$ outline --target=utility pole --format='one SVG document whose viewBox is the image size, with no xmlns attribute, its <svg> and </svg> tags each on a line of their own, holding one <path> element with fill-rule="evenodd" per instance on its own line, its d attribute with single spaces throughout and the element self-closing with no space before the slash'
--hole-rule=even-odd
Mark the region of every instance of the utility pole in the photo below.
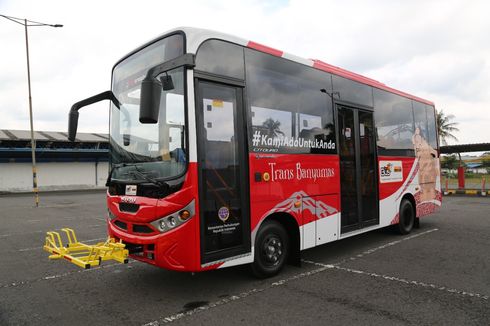
<svg viewBox="0 0 490 326">
<path fill-rule="evenodd" d="M 63 27 L 63 25 L 57 24 L 47 24 L 13 17 L 0 14 L 0 16 L 16 23 L 23 25 L 25 29 L 26 54 L 27 62 L 28 89 L 29 108 L 30 128 L 31 143 L 32 165 L 33 190 L 35 197 L 35 204 L 37 208 L 39 205 L 39 195 L 37 178 L 36 159 L 35 151 L 36 147 L 34 136 L 33 118 L 32 101 L 31 85 L 30 70 L 29 49 L 28 38 L 28 27 L 42 26 L 55 27 Z"/>
</svg>

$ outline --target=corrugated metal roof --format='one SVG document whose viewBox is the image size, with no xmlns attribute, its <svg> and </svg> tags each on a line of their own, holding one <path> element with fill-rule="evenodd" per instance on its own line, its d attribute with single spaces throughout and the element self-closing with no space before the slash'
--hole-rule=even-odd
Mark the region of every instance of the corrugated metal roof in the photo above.
<svg viewBox="0 0 490 326">
<path fill-rule="evenodd" d="M 10 138 L 4 131 L 0 130 L 0 140 L 10 140 Z"/>
<path fill-rule="evenodd" d="M 31 138 L 31 134 L 29 130 L 6 130 L 9 132 L 14 136 L 14 139 L 10 138 L 13 140 L 30 140 Z M 49 140 L 48 138 L 37 132 L 34 132 L 34 136 L 35 140 Z"/>
<path fill-rule="evenodd" d="M 107 141 L 107 140 L 94 134 L 88 133 L 77 133 L 76 138 L 78 140 L 85 142 L 100 142 Z"/>
<path fill-rule="evenodd" d="M 3 129 L 5 130 L 0 130 L 0 140 L 7 141 L 30 141 L 31 135 L 29 130 L 7 130 Z M 65 132 L 49 131 L 34 131 L 34 137 L 36 141 L 56 141 L 61 142 L 68 141 L 67 137 Z M 79 132 L 76 137 L 77 142 L 108 142 L 108 134 L 85 133 Z"/>
<path fill-rule="evenodd" d="M 48 136 L 53 140 L 60 141 L 68 141 L 67 137 L 61 133 L 60 132 L 46 131 L 42 131 L 42 133 Z"/>
</svg>

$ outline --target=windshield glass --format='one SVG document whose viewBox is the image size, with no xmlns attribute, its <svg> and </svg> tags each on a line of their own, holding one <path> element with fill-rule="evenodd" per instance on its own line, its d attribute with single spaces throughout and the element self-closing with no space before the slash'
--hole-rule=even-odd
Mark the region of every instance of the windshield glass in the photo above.
<svg viewBox="0 0 490 326">
<path fill-rule="evenodd" d="M 185 127 L 184 84 L 184 68 L 182 67 L 165 72 L 156 78 L 167 75 L 171 77 L 173 84 L 173 89 L 161 92 L 161 97 L 158 124 L 143 124 L 139 122 L 139 111 L 141 82 L 149 69 L 156 65 L 175 58 L 183 54 L 183 37 L 179 35 L 174 35 L 155 43 L 130 56 L 115 67 L 113 73 L 112 91 L 120 104 L 119 108 L 111 103 L 110 137 L 112 170 L 111 179 L 130 181 L 146 181 L 156 179 L 164 180 L 176 177 L 184 173 L 186 166 Z"/>
</svg>

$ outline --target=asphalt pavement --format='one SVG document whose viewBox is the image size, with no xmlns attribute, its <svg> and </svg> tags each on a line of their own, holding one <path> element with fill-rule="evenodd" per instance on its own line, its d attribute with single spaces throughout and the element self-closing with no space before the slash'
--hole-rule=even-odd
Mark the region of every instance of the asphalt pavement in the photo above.
<svg viewBox="0 0 490 326">
<path fill-rule="evenodd" d="M 260 281 L 252 277 L 247 265 L 197 274 L 168 271 L 132 260 L 126 265 L 106 262 L 99 268 L 84 270 L 65 261 L 50 261 L 42 248 L 46 231 L 69 227 L 76 229 L 79 240 L 94 243 L 105 239 L 105 194 L 99 191 L 42 194 L 40 207 L 34 207 L 34 200 L 30 194 L 0 196 L 0 243 L 2 255 L 0 259 L 0 325 L 160 325 L 166 323 L 182 325 L 469 325 L 490 325 L 490 198 L 472 197 L 445 197 L 442 210 L 421 220 L 421 227 L 407 236 L 400 236 L 386 228 L 321 246 L 302 252 L 302 267 L 287 266 L 279 276 Z"/>
</svg>

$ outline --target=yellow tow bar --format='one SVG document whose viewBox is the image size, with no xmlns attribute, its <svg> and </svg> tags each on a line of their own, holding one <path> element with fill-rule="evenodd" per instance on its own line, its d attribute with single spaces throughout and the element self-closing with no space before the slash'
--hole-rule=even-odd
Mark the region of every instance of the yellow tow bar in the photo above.
<svg viewBox="0 0 490 326">
<path fill-rule="evenodd" d="M 78 266 L 87 269 L 94 266 L 99 266 L 102 261 L 110 260 L 114 260 L 121 263 L 128 263 L 128 251 L 125 246 L 121 241 L 117 242 L 112 238 L 108 238 L 105 242 L 101 242 L 94 245 L 88 245 L 78 242 L 74 230 L 69 228 L 60 229 L 65 233 L 68 240 L 67 247 L 63 246 L 60 234 L 57 232 L 52 231 L 47 233 L 43 249 L 51 254 L 48 259 L 65 259 Z"/>
</svg>

